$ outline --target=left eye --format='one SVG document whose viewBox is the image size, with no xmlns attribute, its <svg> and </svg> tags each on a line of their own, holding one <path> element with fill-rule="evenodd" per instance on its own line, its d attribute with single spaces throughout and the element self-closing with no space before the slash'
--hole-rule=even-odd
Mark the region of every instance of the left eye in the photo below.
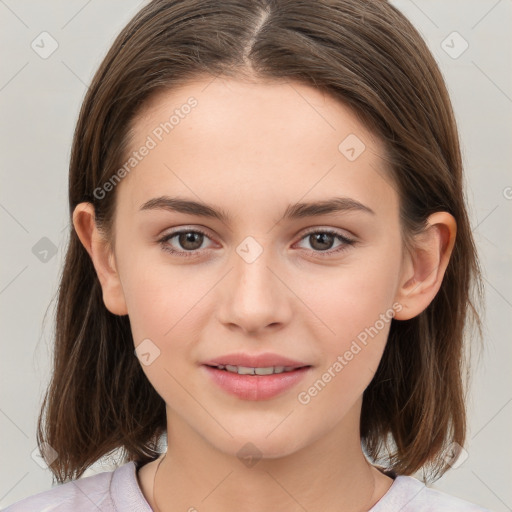
<svg viewBox="0 0 512 512">
<path fill-rule="evenodd" d="M 320 230 L 307 233 L 301 240 L 309 240 L 315 253 L 325 253 L 329 255 L 340 252 L 347 249 L 350 246 L 355 244 L 355 240 L 350 239 L 335 231 L 325 230 Z M 333 250 L 330 250 L 333 243 L 336 239 L 341 242 L 337 249 Z M 320 254 L 318 255 L 324 256 L 324 254 Z"/>
<path fill-rule="evenodd" d="M 175 255 L 188 257 L 193 256 L 197 256 L 199 250 L 203 244 L 205 238 L 209 239 L 208 235 L 202 231 L 194 230 L 182 230 L 164 236 L 159 242 L 163 250 Z M 303 236 L 299 241 L 309 240 L 313 249 L 308 250 L 320 256 L 328 256 L 345 250 L 350 246 L 354 245 L 356 241 L 348 238 L 335 231 L 325 230 L 312 231 Z M 176 238 L 182 250 L 174 248 L 167 242 Z M 338 248 L 331 250 L 333 244 L 336 239 L 341 243 Z"/>
</svg>

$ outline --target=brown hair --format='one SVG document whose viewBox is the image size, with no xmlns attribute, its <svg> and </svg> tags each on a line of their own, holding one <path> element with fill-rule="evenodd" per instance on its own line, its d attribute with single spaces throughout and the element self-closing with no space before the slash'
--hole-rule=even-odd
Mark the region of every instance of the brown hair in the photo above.
<svg viewBox="0 0 512 512">
<path fill-rule="evenodd" d="M 469 315 L 482 332 L 473 294 L 482 295 L 480 271 L 464 200 L 462 168 L 457 129 L 445 84 L 434 59 L 418 32 L 399 11 L 383 0 L 226 0 L 211 2 L 200 0 L 154 0 L 142 9 L 119 34 L 94 77 L 82 105 L 74 135 L 69 172 L 69 197 L 70 217 L 78 203 L 88 201 L 94 205 L 97 225 L 113 240 L 112 224 L 115 212 L 115 190 L 99 200 L 95 193 L 121 166 L 130 145 L 132 121 L 155 93 L 183 85 L 201 75 L 295 80 L 327 92 L 351 108 L 385 144 L 393 182 L 399 196 L 402 229 L 405 243 L 424 228 L 427 217 L 437 211 L 448 211 L 457 221 L 456 243 L 440 289 L 431 304 L 413 320 L 392 321 L 388 341 L 378 370 L 364 393 L 360 429 L 363 448 L 374 461 L 382 460 L 397 473 L 407 475 L 427 467 L 437 476 L 448 468 L 442 452 L 450 442 L 464 445 L 466 430 L 463 341 Z M 112 315 L 103 304 L 101 287 L 90 258 L 72 227 L 58 295 L 53 375 L 38 418 L 38 444 L 48 443 L 59 455 L 49 466 L 59 483 L 78 477 L 97 460 L 116 449 L 122 449 L 125 461 L 147 462 L 158 457 L 157 444 L 166 427 L 165 404 L 146 377 L 136 356 L 128 317 Z"/>
</svg>

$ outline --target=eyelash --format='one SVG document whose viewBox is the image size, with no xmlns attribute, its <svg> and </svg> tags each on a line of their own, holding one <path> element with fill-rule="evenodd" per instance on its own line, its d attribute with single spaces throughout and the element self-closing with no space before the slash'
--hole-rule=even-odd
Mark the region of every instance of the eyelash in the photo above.
<svg viewBox="0 0 512 512">
<path fill-rule="evenodd" d="M 313 230 L 306 233 L 299 241 L 301 241 L 312 234 L 328 234 L 332 235 L 343 243 L 338 249 L 325 251 L 320 251 L 310 250 L 309 252 L 322 257 L 328 257 L 342 252 L 346 250 L 351 246 L 356 245 L 356 240 L 348 238 L 333 230 L 326 229 L 324 230 Z M 192 251 L 177 251 L 170 248 L 167 242 L 176 236 L 185 233 L 190 233 L 201 234 L 208 238 L 210 238 L 205 232 L 199 229 L 186 229 L 184 230 L 176 231 L 166 235 L 158 241 L 161 245 L 161 249 L 176 256 L 185 257 L 198 257 L 199 249 Z"/>
</svg>

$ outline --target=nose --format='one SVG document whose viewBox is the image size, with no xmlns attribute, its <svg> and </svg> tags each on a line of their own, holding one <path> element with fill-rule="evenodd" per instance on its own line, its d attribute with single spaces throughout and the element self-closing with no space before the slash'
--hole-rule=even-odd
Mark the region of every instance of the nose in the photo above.
<svg viewBox="0 0 512 512">
<path fill-rule="evenodd" d="M 259 256 L 253 260 L 237 253 L 233 254 L 231 272 L 226 276 L 216 317 L 227 327 L 232 330 L 240 330 L 247 334 L 254 335 L 269 329 L 278 329 L 287 324 L 291 316 L 291 308 L 290 299 L 293 295 L 286 285 L 286 280 L 270 250 L 263 250 Z"/>
</svg>

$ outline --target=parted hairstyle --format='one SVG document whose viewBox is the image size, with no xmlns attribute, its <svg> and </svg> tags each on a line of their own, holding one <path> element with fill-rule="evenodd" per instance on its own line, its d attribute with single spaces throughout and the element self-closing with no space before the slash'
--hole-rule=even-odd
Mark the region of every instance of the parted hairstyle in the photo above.
<svg viewBox="0 0 512 512">
<path fill-rule="evenodd" d="M 200 76 L 246 78 L 262 81 L 296 81 L 325 91 L 351 109 L 375 136 L 384 142 L 389 175 L 399 197 L 402 239 L 405 247 L 425 228 L 428 215 L 443 210 L 454 216 L 457 224 L 456 242 L 438 294 L 423 312 L 410 320 L 392 320 L 387 344 L 374 378 L 364 392 L 360 425 L 362 446 L 368 456 L 398 474 L 407 475 L 423 470 L 425 480 L 442 475 L 449 467 L 445 451 L 452 442 L 463 447 L 466 435 L 466 399 L 469 370 L 467 350 L 468 326 L 476 326 L 481 338 L 483 325 L 477 308 L 483 293 L 480 268 L 466 208 L 460 147 L 455 119 L 442 74 L 420 34 L 397 9 L 384 0 L 153 0 L 143 7 L 119 34 L 94 76 L 81 107 L 72 145 L 69 172 L 69 214 L 82 201 L 94 204 L 96 224 L 112 242 L 117 188 L 99 197 L 96 193 L 120 168 L 130 150 L 133 122 L 153 95 L 186 84 Z M 128 315 L 116 316 L 106 309 L 96 271 L 71 222 L 70 237 L 57 296 L 53 373 L 38 417 L 37 443 L 58 483 L 80 477 L 89 466 L 117 449 L 124 455 L 122 461 L 150 462 L 159 456 L 158 442 L 166 432 L 165 403 L 148 380 L 135 353 Z M 45 442 L 59 454 L 52 462 Z"/>
</svg>

